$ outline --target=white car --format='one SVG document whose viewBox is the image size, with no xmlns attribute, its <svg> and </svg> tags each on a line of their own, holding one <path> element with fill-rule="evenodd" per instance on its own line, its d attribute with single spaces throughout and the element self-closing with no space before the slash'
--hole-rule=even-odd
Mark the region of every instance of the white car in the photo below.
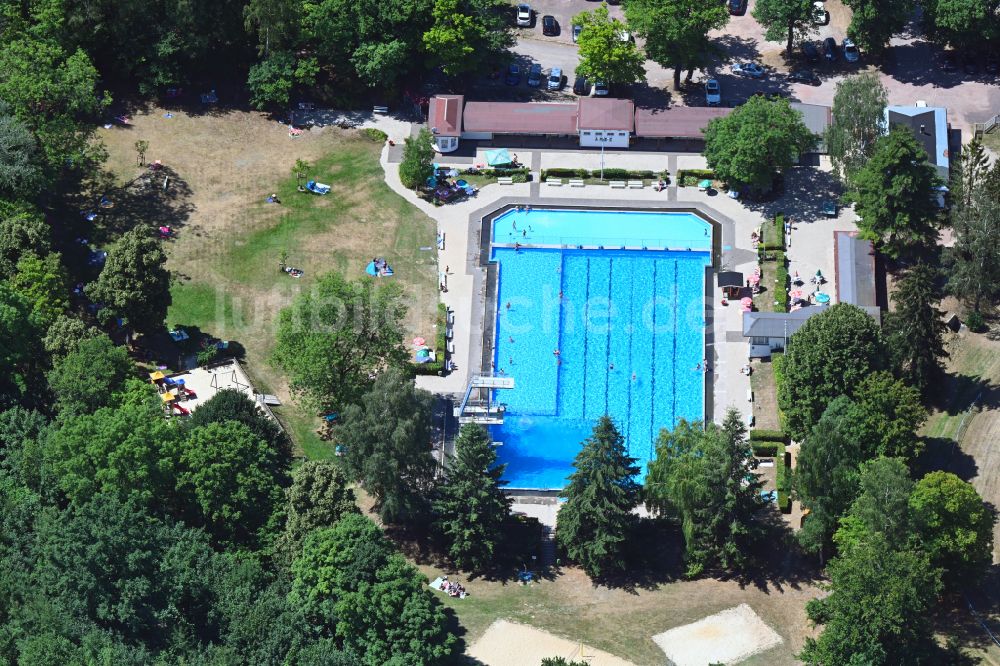
<svg viewBox="0 0 1000 666">
<path fill-rule="evenodd" d="M 860 56 L 859 51 L 855 43 L 850 38 L 845 38 L 842 43 L 842 47 L 844 58 L 847 62 L 857 62 Z"/>
<path fill-rule="evenodd" d="M 817 25 L 827 25 L 830 20 L 830 14 L 825 8 L 823 2 L 815 1 L 813 4 L 813 22 Z"/>
<path fill-rule="evenodd" d="M 530 27 L 532 20 L 532 8 L 527 4 L 522 3 L 517 6 L 516 13 L 516 22 L 519 27 Z"/>
<path fill-rule="evenodd" d="M 560 90 L 562 86 L 562 72 L 561 68 L 552 68 L 547 81 L 547 90 Z"/>
<path fill-rule="evenodd" d="M 705 87 L 706 101 L 709 106 L 719 106 L 721 102 L 721 87 L 719 83 L 716 79 L 712 78 L 705 81 Z"/>
<path fill-rule="evenodd" d="M 598 80 L 599 81 L 595 81 L 593 88 L 593 95 L 601 97 L 610 95 L 610 90 L 608 85 L 606 82 Z"/>
<path fill-rule="evenodd" d="M 733 63 L 731 70 L 734 75 L 740 75 L 758 79 L 763 78 L 765 74 L 765 69 L 759 63 L 753 62 Z"/>
</svg>

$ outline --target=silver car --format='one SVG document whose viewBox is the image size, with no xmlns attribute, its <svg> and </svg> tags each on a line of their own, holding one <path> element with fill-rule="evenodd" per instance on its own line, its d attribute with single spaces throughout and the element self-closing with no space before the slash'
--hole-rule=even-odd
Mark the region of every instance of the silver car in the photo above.
<svg viewBox="0 0 1000 666">
<path fill-rule="evenodd" d="M 519 27 L 530 27 L 532 19 L 532 8 L 527 4 L 522 3 L 517 6 L 516 13 L 516 22 Z"/>
</svg>

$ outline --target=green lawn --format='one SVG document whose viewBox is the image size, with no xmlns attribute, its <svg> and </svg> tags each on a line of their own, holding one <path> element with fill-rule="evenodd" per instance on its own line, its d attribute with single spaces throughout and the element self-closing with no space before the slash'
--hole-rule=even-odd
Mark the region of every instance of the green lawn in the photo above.
<svg viewBox="0 0 1000 666">
<path fill-rule="evenodd" d="M 198 326 L 203 332 L 239 343 L 245 350 L 245 364 L 259 391 L 278 393 L 285 379 L 269 362 L 278 312 L 322 273 L 338 271 L 352 278 L 365 278 L 364 269 L 373 256 L 387 257 L 405 291 L 410 308 L 407 323 L 411 333 L 432 339 L 437 300 L 435 222 L 386 187 L 378 160 L 379 146 L 362 136 L 344 136 L 334 150 L 314 163 L 308 177 L 333 186 L 330 195 L 322 196 L 299 192 L 294 174 L 275 184 L 262 183 L 261 188 L 279 194 L 281 205 L 256 202 L 241 213 L 240 228 L 208 239 L 182 233 L 170 259 L 176 276 L 167 325 Z M 276 410 L 301 452 L 311 458 L 332 457 L 332 448 L 315 434 L 320 419 L 292 402 Z M 294 279 L 278 269 L 284 255 L 288 264 L 306 271 L 302 279 Z"/>
</svg>

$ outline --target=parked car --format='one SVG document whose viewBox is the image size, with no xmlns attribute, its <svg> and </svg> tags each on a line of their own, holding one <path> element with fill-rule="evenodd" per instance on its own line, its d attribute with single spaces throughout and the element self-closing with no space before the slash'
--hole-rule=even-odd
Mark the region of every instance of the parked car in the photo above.
<svg viewBox="0 0 1000 666">
<path fill-rule="evenodd" d="M 954 51 L 947 51 L 943 53 L 942 70 L 946 72 L 954 72 L 957 68 L 957 56 Z"/>
<path fill-rule="evenodd" d="M 813 23 L 817 25 L 827 25 L 830 20 L 830 15 L 822 2 L 817 1 L 813 3 Z"/>
<path fill-rule="evenodd" d="M 582 25 L 577 24 L 573 25 L 572 34 L 572 39 L 575 44 L 578 40 L 579 36 L 582 31 L 583 27 Z"/>
<path fill-rule="evenodd" d="M 554 16 L 550 15 L 546 15 L 542 17 L 542 29 L 543 35 L 549 36 L 553 36 L 557 35 L 559 31 L 557 22 Z"/>
<path fill-rule="evenodd" d="M 705 87 L 706 101 L 709 106 L 719 106 L 721 102 L 721 87 L 718 81 L 714 78 L 710 78 L 705 83 Z"/>
<path fill-rule="evenodd" d="M 594 96 L 608 96 L 610 93 L 609 85 L 605 82 L 599 80 L 594 82 L 593 91 Z"/>
<path fill-rule="evenodd" d="M 817 75 L 810 69 L 797 69 L 791 71 L 789 74 L 789 80 L 793 82 L 816 86 L 821 84 L 821 81 Z"/>
<path fill-rule="evenodd" d="M 801 42 L 800 48 L 804 57 L 810 62 L 814 63 L 819 61 L 819 52 L 815 43 L 810 41 Z"/>
<path fill-rule="evenodd" d="M 573 88 L 574 94 L 581 96 L 586 96 L 590 94 L 591 90 L 590 82 L 584 77 L 581 76 L 576 78 Z"/>
<path fill-rule="evenodd" d="M 562 86 L 562 69 L 557 67 L 551 70 L 547 82 L 547 90 L 560 90 Z"/>
<path fill-rule="evenodd" d="M 734 63 L 731 69 L 733 74 L 758 79 L 763 78 L 765 74 L 765 69 L 759 63 L 753 62 L 745 62 L 741 63 Z"/>
<path fill-rule="evenodd" d="M 510 86 L 516 86 L 520 84 L 522 75 L 521 68 L 516 63 L 511 63 L 508 67 L 505 79 L 505 83 Z"/>
<path fill-rule="evenodd" d="M 842 43 L 843 54 L 845 61 L 853 63 L 859 60 L 860 53 L 855 43 L 850 38 L 845 38 Z"/>
<path fill-rule="evenodd" d="M 519 27 L 530 27 L 532 22 L 532 10 L 528 4 L 522 3 L 517 6 L 516 11 L 516 22 Z"/>
<path fill-rule="evenodd" d="M 829 62 L 833 62 L 837 60 L 837 44 L 835 38 L 829 37 L 823 41 L 823 51 L 825 59 Z"/>
<path fill-rule="evenodd" d="M 542 68 L 540 64 L 534 62 L 529 69 L 527 77 L 527 85 L 530 87 L 538 87 L 541 85 L 542 75 Z"/>
<path fill-rule="evenodd" d="M 732 15 L 737 15 L 741 14 L 745 11 L 746 5 L 746 0 L 729 0 L 728 5 L 729 13 Z"/>
</svg>

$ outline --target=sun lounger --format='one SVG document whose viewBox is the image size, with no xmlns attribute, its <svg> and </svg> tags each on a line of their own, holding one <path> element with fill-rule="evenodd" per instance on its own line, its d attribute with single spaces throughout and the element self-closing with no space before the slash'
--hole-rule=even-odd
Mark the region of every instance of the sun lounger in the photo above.
<svg viewBox="0 0 1000 666">
<path fill-rule="evenodd" d="M 319 183 L 315 181 L 308 181 L 306 185 L 306 189 L 311 192 L 321 195 L 325 195 L 329 193 L 331 189 L 330 185 Z"/>
<path fill-rule="evenodd" d="M 505 185 L 513 185 L 513 177 L 507 176 L 505 177 L 498 177 L 497 180 L 498 184 Z"/>
</svg>

